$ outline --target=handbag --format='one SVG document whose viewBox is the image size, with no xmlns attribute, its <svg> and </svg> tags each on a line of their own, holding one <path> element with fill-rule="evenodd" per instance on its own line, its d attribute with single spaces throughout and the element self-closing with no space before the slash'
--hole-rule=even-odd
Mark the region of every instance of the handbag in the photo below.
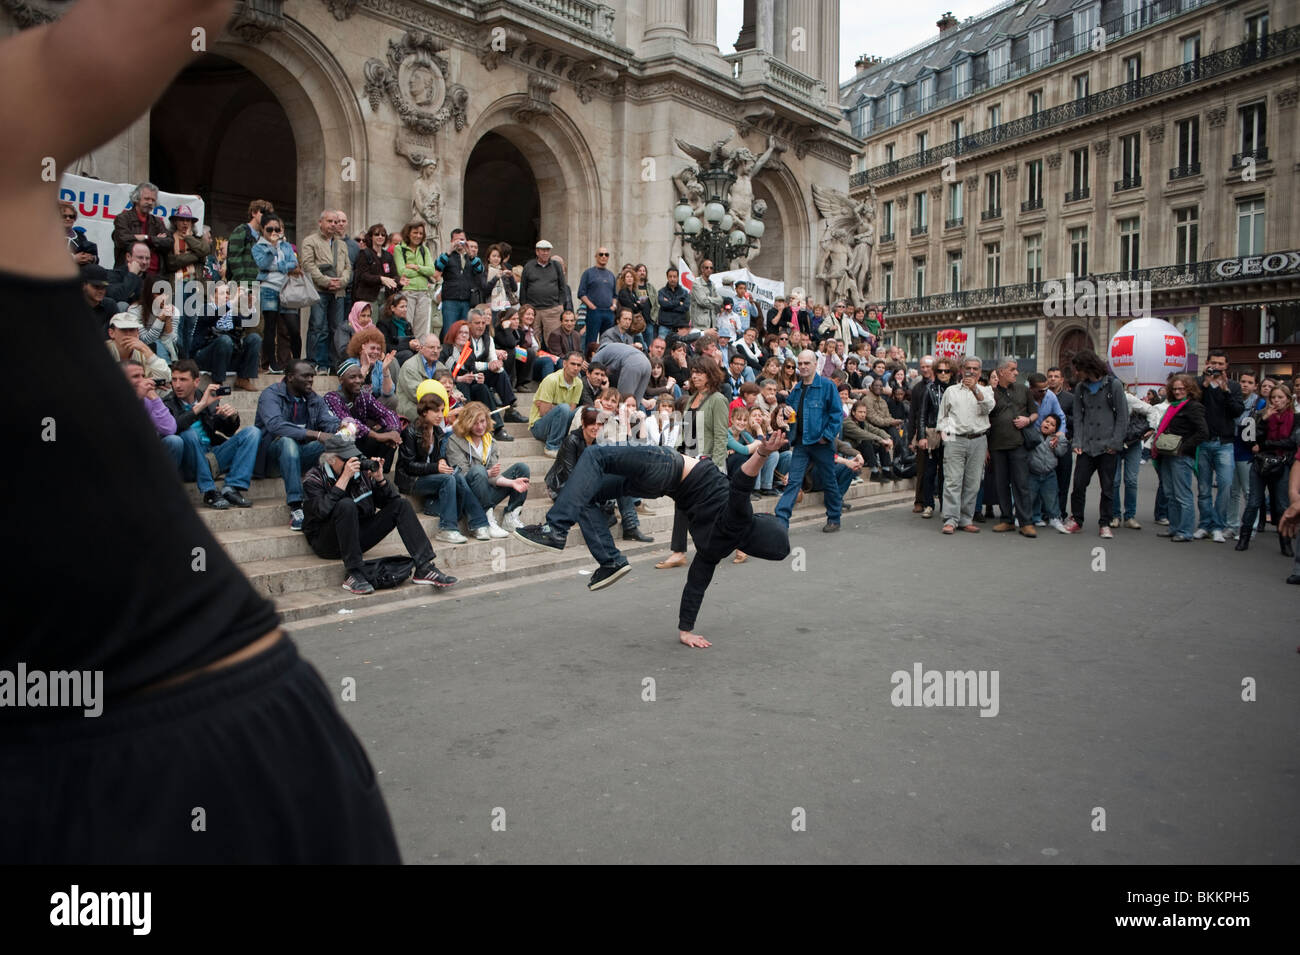
<svg viewBox="0 0 1300 955">
<path fill-rule="evenodd" d="M 1155 450 L 1161 454 L 1170 455 L 1177 455 L 1184 439 L 1180 436 L 1166 432 L 1159 435 L 1154 443 Z"/>
<path fill-rule="evenodd" d="M 287 279 L 279 294 L 280 303 L 283 308 L 298 309 L 316 304 L 320 299 L 319 293 L 305 275 L 300 273 L 296 275 L 290 275 Z"/>
<path fill-rule="evenodd" d="M 1254 455 L 1253 464 L 1258 470 L 1261 479 L 1268 481 L 1276 477 L 1284 468 L 1288 459 L 1285 455 L 1261 452 Z"/>
</svg>

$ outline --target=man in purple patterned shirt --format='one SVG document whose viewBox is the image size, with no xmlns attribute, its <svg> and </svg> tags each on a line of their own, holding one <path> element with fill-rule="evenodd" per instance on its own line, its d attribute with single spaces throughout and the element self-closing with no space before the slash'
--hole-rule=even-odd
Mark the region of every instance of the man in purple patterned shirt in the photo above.
<svg viewBox="0 0 1300 955">
<path fill-rule="evenodd" d="M 346 359 L 339 369 L 339 388 L 325 396 L 325 401 L 332 414 L 341 420 L 350 419 L 356 422 L 357 428 L 355 444 L 364 455 L 382 458 L 385 472 L 392 468 L 397 448 L 401 443 L 401 423 L 395 413 L 363 388 L 365 377 L 357 359 Z"/>
</svg>

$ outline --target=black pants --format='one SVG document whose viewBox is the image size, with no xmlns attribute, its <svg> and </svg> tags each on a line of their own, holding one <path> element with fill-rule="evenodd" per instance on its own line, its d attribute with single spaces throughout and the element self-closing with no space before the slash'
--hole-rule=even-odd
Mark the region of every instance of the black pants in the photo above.
<svg viewBox="0 0 1300 955">
<path fill-rule="evenodd" d="M 928 453 L 917 449 L 917 468 L 914 499 L 914 504 L 926 504 L 925 482 L 928 474 L 930 483 L 929 488 L 929 504 L 933 506 L 934 486 L 933 464 Z"/>
<path fill-rule="evenodd" d="M 392 827 L 371 763 L 315 669 L 299 657 L 293 641 L 287 637 L 252 659 L 161 691 L 106 702 L 103 716 L 6 727 L 6 744 L 0 750 L 0 773 L 6 793 L 0 801 L 0 859 L 11 864 L 348 864 L 401 863 Z M 193 828 L 201 818 L 207 831 Z"/>
<path fill-rule="evenodd" d="M 919 503 L 927 507 L 933 507 L 936 502 L 936 489 L 941 503 L 943 484 L 943 452 L 939 451 L 918 451 L 918 466 L 925 468 L 919 476 L 918 485 L 920 489 Z"/>
<path fill-rule="evenodd" d="M 417 570 L 435 558 L 434 551 L 409 501 L 403 497 L 390 502 L 381 510 L 369 517 L 362 518 L 355 502 L 350 498 L 345 498 L 336 503 L 331 513 L 331 523 L 324 526 L 308 542 L 317 556 L 328 559 L 342 559 L 345 567 L 349 573 L 361 574 L 364 566 L 363 554 L 381 541 L 396 527 L 409 554 L 415 562 Z"/>
<path fill-rule="evenodd" d="M 287 370 L 288 362 L 298 357 L 302 347 L 299 315 L 298 311 L 280 312 L 264 311 L 262 313 L 264 328 L 261 359 L 263 364 Z"/>
<path fill-rule="evenodd" d="M 1063 521 L 1068 515 L 1068 511 L 1074 455 L 1070 452 L 1059 459 L 1056 470 L 1058 486 L 1058 499 L 1060 512 L 1059 516 Z"/>
<path fill-rule="evenodd" d="M 891 452 L 882 445 L 878 445 L 871 441 L 863 441 L 853 446 L 863 456 L 864 462 L 870 471 L 874 471 L 891 466 Z"/>
<path fill-rule="evenodd" d="M 995 450 L 991 452 L 991 460 L 994 477 L 994 489 L 1004 520 L 1011 521 L 1013 514 L 1023 528 L 1032 525 L 1028 483 L 1028 451 L 1022 446 L 1007 450 Z"/>
<path fill-rule="evenodd" d="M 1108 526 L 1113 516 L 1113 500 L 1115 471 L 1119 458 L 1119 454 L 1107 454 L 1091 455 L 1083 453 L 1075 455 L 1075 464 L 1073 490 L 1071 497 L 1071 516 L 1079 525 L 1083 523 L 1086 506 L 1086 498 L 1088 487 L 1094 473 L 1099 475 L 1101 486 L 1101 493 L 1099 526 Z"/>
</svg>

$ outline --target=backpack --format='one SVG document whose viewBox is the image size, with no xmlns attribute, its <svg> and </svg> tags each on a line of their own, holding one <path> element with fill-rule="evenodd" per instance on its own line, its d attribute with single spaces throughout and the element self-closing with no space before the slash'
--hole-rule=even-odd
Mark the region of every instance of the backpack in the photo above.
<svg viewBox="0 0 1300 955">
<path fill-rule="evenodd" d="M 1129 413 L 1128 422 L 1123 441 L 1124 448 L 1126 449 L 1141 441 L 1146 432 L 1151 430 L 1146 414 L 1139 410 L 1134 410 Z M 1107 384 L 1106 391 L 1107 403 L 1110 411 L 1113 415 L 1117 413 L 1114 403 L 1112 388 Z"/>
<path fill-rule="evenodd" d="M 389 556 L 364 561 L 363 575 L 378 590 L 395 588 L 410 578 L 415 570 L 414 560 L 407 556 Z"/>
</svg>

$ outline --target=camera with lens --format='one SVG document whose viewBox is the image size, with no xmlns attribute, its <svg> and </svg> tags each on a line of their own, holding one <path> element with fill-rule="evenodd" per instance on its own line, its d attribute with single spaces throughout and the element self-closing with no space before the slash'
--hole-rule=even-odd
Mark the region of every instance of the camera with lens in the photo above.
<svg viewBox="0 0 1300 955">
<path fill-rule="evenodd" d="M 378 471 L 380 467 L 379 463 L 372 459 L 367 457 L 363 457 L 359 459 L 359 470 L 363 472 Z"/>
</svg>

